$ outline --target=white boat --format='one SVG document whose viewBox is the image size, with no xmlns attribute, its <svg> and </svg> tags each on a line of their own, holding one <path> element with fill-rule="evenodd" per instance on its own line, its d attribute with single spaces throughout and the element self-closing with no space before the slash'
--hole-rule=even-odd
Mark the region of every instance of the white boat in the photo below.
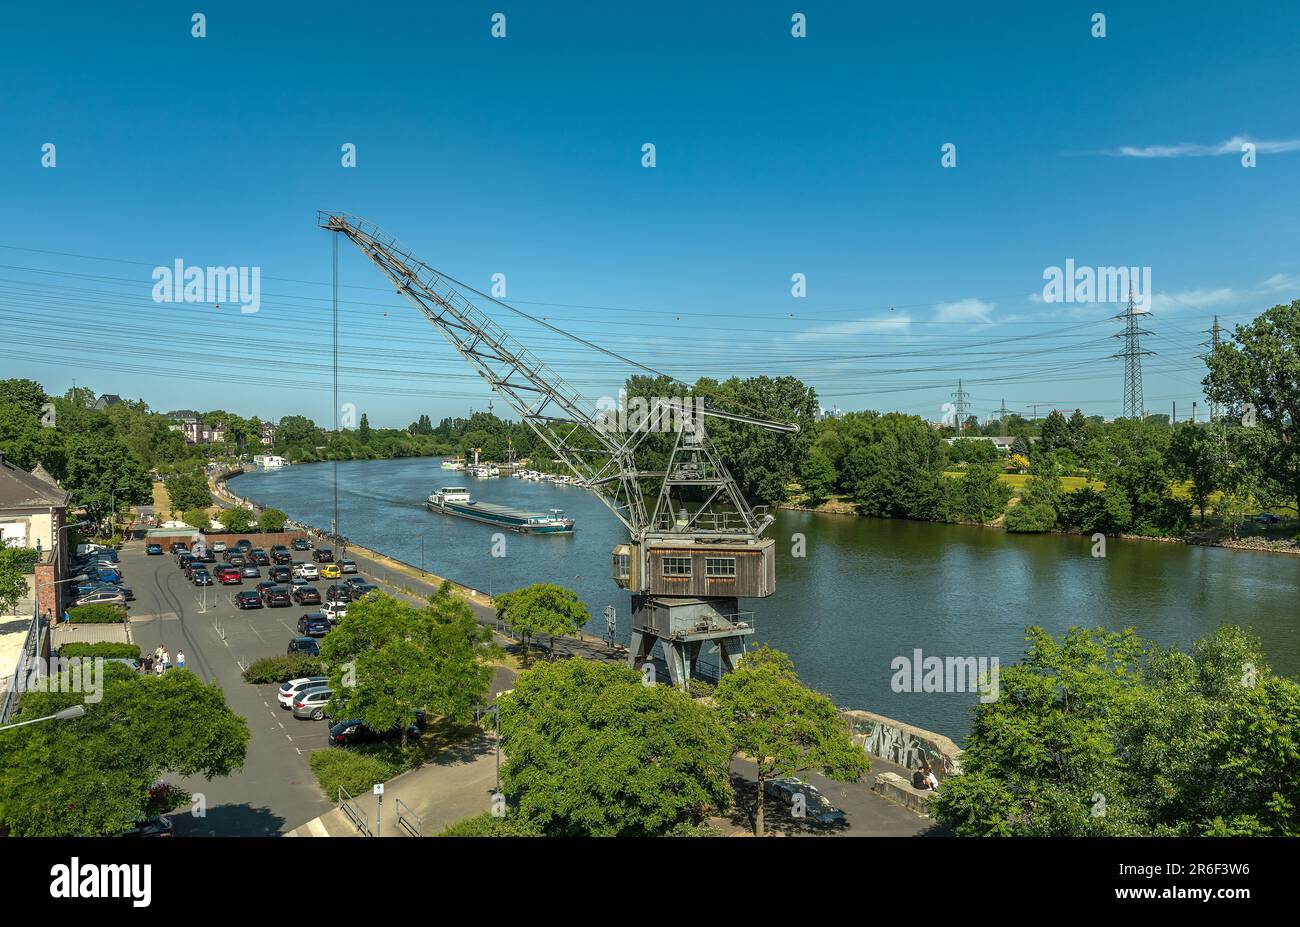
<svg viewBox="0 0 1300 927">
<path fill-rule="evenodd" d="M 447 470 L 464 470 L 466 465 L 463 459 L 455 458 L 457 459 L 444 459 L 441 463 L 441 468 Z"/>
</svg>

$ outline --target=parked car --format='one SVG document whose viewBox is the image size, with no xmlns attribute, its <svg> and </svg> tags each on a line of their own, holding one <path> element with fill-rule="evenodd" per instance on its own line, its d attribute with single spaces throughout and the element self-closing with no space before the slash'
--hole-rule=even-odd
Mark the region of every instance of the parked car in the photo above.
<svg viewBox="0 0 1300 927">
<path fill-rule="evenodd" d="M 288 565 L 292 563 L 292 556 L 288 550 L 279 550 L 271 552 L 271 558 L 272 562 L 278 565 Z"/>
<path fill-rule="evenodd" d="M 332 549 L 325 547 L 316 549 L 313 553 L 313 559 L 318 563 L 329 563 L 333 561 L 333 556 Z"/>
<path fill-rule="evenodd" d="M 309 586 L 297 586 L 292 591 L 292 596 L 295 602 L 300 605 L 311 604 L 321 604 L 321 597 L 319 592 L 315 587 Z"/>
<path fill-rule="evenodd" d="M 95 569 L 93 568 L 86 571 L 85 575 L 87 580 L 94 582 L 117 584 L 122 582 L 122 574 L 116 570 L 106 569 Z"/>
<path fill-rule="evenodd" d="M 340 569 L 343 574 L 354 574 L 358 572 L 358 566 L 355 560 L 344 558 L 339 561 L 339 565 Z"/>
<path fill-rule="evenodd" d="M 87 596 L 92 593 L 104 591 L 114 594 L 121 594 L 126 601 L 133 601 L 135 597 L 131 589 L 121 585 L 99 582 L 79 583 L 75 588 L 75 596 L 79 598 Z"/>
<path fill-rule="evenodd" d="M 289 549 L 283 544 L 276 544 L 272 546 L 270 553 L 271 552 L 273 554 L 278 551 L 286 551 Z"/>
<path fill-rule="evenodd" d="M 210 549 L 204 549 L 201 553 L 196 555 L 198 559 L 207 564 L 211 564 L 216 562 L 216 556 Z"/>
<path fill-rule="evenodd" d="M 352 591 L 351 587 L 345 584 L 333 584 L 328 587 L 326 592 L 325 601 L 331 603 L 336 603 L 345 604 L 351 601 L 352 595 Z"/>
<path fill-rule="evenodd" d="M 401 730 L 400 725 L 395 725 L 386 732 L 377 733 L 368 727 L 359 719 L 350 719 L 336 722 L 331 726 L 328 737 L 329 746 L 344 746 L 356 743 L 400 736 Z M 416 710 L 416 722 L 406 728 L 409 736 L 418 736 L 425 725 L 426 713 L 422 710 Z"/>
<path fill-rule="evenodd" d="M 188 549 L 186 542 L 177 541 L 172 543 L 170 546 L 170 553 L 175 554 Z"/>
<path fill-rule="evenodd" d="M 238 609 L 259 608 L 263 606 L 261 597 L 255 590 L 242 590 L 234 594 L 234 604 Z"/>
<path fill-rule="evenodd" d="M 299 578 L 315 580 L 320 578 L 319 568 L 313 563 L 295 563 L 293 570 L 293 575 Z"/>
<path fill-rule="evenodd" d="M 262 595 L 264 603 L 268 606 L 273 606 L 286 607 L 291 605 L 292 601 L 290 589 L 284 585 L 274 584 L 264 590 Z"/>
<path fill-rule="evenodd" d="M 213 585 L 213 579 L 211 573 L 205 569 L 197 569 L 191 575 L 191 580 L 194 586 L 209 586 Z"/>
<path fill-rule="evenodd" d="M 328 603 L 323 607 L 323 612 L 332 624 L 336 624 L 341 620 L 346 617 L 347 612 L 347 608 L 346 604 L 336 603 Z"/>
<path fill-rule="evenodd" d="M 320 567 L 320 577 L 323 579 L 340 579 L 342 575 L 341 570 L 337 564 L 327 563 Z"/>
<path fill-rule="evenodd" d="M 292 549 L 296 551 L 305 551 L 311 549 L 311 543 L 305 538 L 295 538 L 292 542 Z"/>
<path fill-rule="evenodd" d="M 367 581 L 360 575 L 347 577 L 344 581 L 344 584 L 348 586 L 354 593 L 357 586 L 366 585 Z"/>
<path fill-rule="evenodd" d="M 260 566 L 270 564 L 270 559 L 267 553 L 263 550 L 259 548 L 255 548 L 250 552 L 249 556 L 252 562 Z"/>
<path fill-rule="evenodd" d="M 224 585 L 242 584 L 242 578 L 239 570 L 234 568 L 225 567 L 218 571 L 217 577 L 219 582 Z"/>
<path fill-rule="evenodd" d="M 1281 519 L 1273 513 L 1265 512 L 1258 515 L 1253 519 L 1256 523 L 1263 524 L 1275 524 L 1280 523 Z"/>
<path fill-rule="evenodd" d="M 77 605 L 111 604 L 116 605 L 125 605 L 126 599 L 122 592 L 108 589 L 100 589 L 88 593 L 76 600 Z"/>
<path fill-rule="evenodd" d="M 292 706 L 293 717 L 300 719 L 322 720 L 326 715 L 324 710 L 332 695 L 332 690 L 325 688 L 308 689 L 295 697 Z"/>
<path fill-rule="evenodd" d="M 285 584 L 291 582 L 293 577 L 291 568 L 284 566 L 272 566 L 268 572 L 269 579 L 277 583 Z"/>
<path fill-rule="evenodd" d="M 331 625 L 327 617 L 320 613 L 308 613 L 301 616 L 297 625 L 298 630 L 301 635 L 317 638 L 322 637 L 330 630 Z"/>
<path fill-rule="evenodd" d="M 241 575 L 243 578 L 256 579 L 260 579 L 261 575 L 260 571 L 256 565 L 248 564 L 241 568 Z"/>
<path fill-rule="evenodd" d="M 161 555 L 163 551 L 161 544 L 155 543 L 151 543 L 147 545 L 146 550 L 147 555 Z"/>
<path fill-rule="evenodd" d="M 229 566 L 242 568 L 248 565 L 247 559 L 243 554 L 235 552 L 228 555 L 226 559 Z"/>
<path fill-rule="evenodd" d="M 290 639 L 286 653 L 289 655 L 300 654 L 308 656 L 319 656 L 320 651 L 318 642 L 314 638 L 300 636 Z"/>
<path fill-rule="evenodd" d="M 370 583 L 359 583 L 353 589 L 353 601 L 359 600 L 372 593 L 379 591 L 379 587 Z"/>
<path fill-rule="evenodd" d="M 293 701 L 299 694 L 310 689 L 327 687 L 328 678 L 324 676 L 313 676 L 311 677 L 301 677 L 287 681 L 281 685 L 277 694 L 277 700 L 281 707 L 286 710 L 291 709 Z"/>
<path fill-rule="evenodd" d="M 804 800 L 804 819 L 819 826 L 848 827 L 848 820 L 843 811 L 834 807 L 816 787 L 796 777 L 783 777 L 767 780 L 764 784 L 765 793 L 784 802 L 788 805 L 793 805 L 797 795 L 802 795 Z"/>
<path fill-rule="evenodd" d="M 236 543 L 236 547 L 240 550 L 246 553 L 252 550 L 253 545 L 251 541 L 245 538 L 241 538 Z"/>
<path fill-rule="evenodd" d="M 138 822 L 118 835 L 122 837 L 172 837 L 173 826 L 171 820 L 161 815 L 155 815 Z"/>
<path fill-rule="evenodd" d="M 227 549 L 227 544 L 223 541 L 214 541 L 210 549 L 216 553 L 224 553 Z"/>
</svg>

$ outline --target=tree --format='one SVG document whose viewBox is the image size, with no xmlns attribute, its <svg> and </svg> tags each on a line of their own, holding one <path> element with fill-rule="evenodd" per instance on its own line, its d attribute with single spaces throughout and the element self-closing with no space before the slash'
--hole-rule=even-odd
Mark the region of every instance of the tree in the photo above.
<svg viewBox="0 0 1300 927">
<path fill-rule="evenodd" d="M 1003 511 L 1012 493 L 1011 488 L 999 478 L 999 468 L 992 463 L 970 464 L 959 484 L 958 503 L 962 516 L 979 523 L 989 522 Z"/>
<path fill-rule="evenodd" d="M 809 503 L 816 506 L 831 496 L 837 477 L 834 467 L 829 458 L 823 451 L 814 447 L 804 461 L 801 471 L 800 482 Z"/>
<path fill-rule="evenodd" d="M 258 526 L 264 532 L 279 532 L 284 530 L 284 527 L 288 519 L 286 513 L 278 509 L 272 508 L 266 508 L 258 517 Z"/>
<path fill-rule="evenodd" d="M 363 412 L 360 421 L 358 432 L 358 440 L 363 444 L 369 444 L 371 440 L 372 434 L 371 428 L 366 413 Z"/>
<path fill-rule="evenodd" d="M 249 735 L 247 723 L 226 705 L 220 686 L 205 684 L 191 672 L 174 670 L 159 677 L 137 674 L 119 663 L 104 663 L 102 700 L 86 705 L 86 715 L 77 719 L 32 725 L 4 732 L 4 764 L 0 765 L 0 822 L 17 836 L 114 835 L 122 832 L 150 813 L 150 790 L 164 774 L 213 777 L 229 775 L 243 766 Z M 19 698 L 20 718 L 51 715 L 85 700 L 83 692 L 27 691 Z"/>
<path fill-rule="evenodd" d="M 34 420 L 41 415 L 44 405 L 49 398 L 40 384 L 29 379 L 1 379 L 0 384 L 0 404 L 13 406 Z"/>
<path fill-rule="evenodd" d="M 1210 400 L 1232 407 L 1244 425 L 1264 429 L 1276 439 L 1267 446 L 1267 455 L 1259 464 L 1270 478 L 1287 488 L 1291 502 L 1300 513 L 1300 299 L 1288 305 L 1278 305 L 1261 314 L 1248 324 L 1235 327 L 1233 340 L 1221 343 L 1207 359 L 1208 372 L 1203 382 Z"/>
<path fill-rule="evenodd" d="M 496 596 L 497 616 L 524 637 L 526 660 L 529 639 L 538 634 L 547 634 L 549 638 L 549 651 L 553 658 L 555 637 L 575 634 L 590 618 L 587 608 L 574 592 L 558 585 L 538 583 Z"/>
<path fill-rule="evenodd" d="M 69 439 L 67 472 L 65 486 L 71 494 L 74 503 L 84 506 L 92 519 L 102 522 L 131 504 L 142 505 L 152 502 L 152 485 L 148 473 L 121 440 L 107 432 L 73 434 Z"/>
<path fill-rule="evenodd" d="M 184 523 L 197 529 L 206 530 L 210 527 L 212 521 L 207 508 L 186 509 L 181 515 L 181 519 Z"/>
<path fill-rule="evenodd" d="M 835 705 L 825 696 L 803 687 L 788 655 L 763 646 L 744 655 L 738 669 L 723 676 L 715 695 L 719 713 L 736 749 L 753 759 L 758 769 L 755 835 L 764 836 L 765 783 L 772 778 L 791 776 L 808 768 L 817 768 L 830 778 L 840 781 L 856 781 L 871 768 L 867 754 L 852 741 Z"/>
<path fill-rule="evenodd" d="M 255 520 L 253 512 L 246 507 L 239 506 L 222 509 L 218 514 L 217 520 L 228 533 L 246 533 L 253 527 Z"/>
<path fill-rule="evenodd" d="M 0 546 L 0 614 L 16 610 L 18 603 L 30 594 L 26 574 L 31 571 L 28 565 L 31 561 L 30 556 L 36 552 L 19 548 Z"/>
<path fill-rule="evenodd" d="M 1192 500 L 1198 510 L 1200 523 L 1204 524 L 1205 512 L 1210 496 L 1223 487 L 1227 476 L 1226 444 L 1207 427 L 1189 423 L 1185 423 L 1174 428 L 1169 447 L 1169 470 L 1174 477 L 1188 481 Z"/>
<path fill-rule="evenodd" d="M 502 751 L 507 759 L 501 774 L 502 789 L 510 804 L 508 816 L 517 815 L 525 825 L 549 836 L 660 836 L 697 824 L 711 811 L 722 811 L 730 802 L 729 762 L 732 748 L 715 712 L 672 687 L 645 684 L 642 675 L 626 667 L 573 658 L 539 665 L 521 674 L 513 691 L 500 699 Z"/>
<path fill-rule="evenodd" d="M 1043 454 L 1036 457 L 1030 468 L 1030 473 L 1018 504 L 1007 508 L 1004 523 L 1005 528 L 1010 532 L 1041 532 L 1051 530 L 1057 523 L 1059 506 L 1063 493 L 1061 481 L 1052 455 Z"/>
<path fill-rule="evenodd" d="M 196 467 L 176 472 L 166 477 L 164 481 L 173 512 L 180 512 L 193 509 L 205 509 L 212 505 L 212 498 L 206 476 L 201 468 Z"/>
<path fill-rule="evenodd" d="M 473 707 L 487 700 L 492 671 L 480 658 L 491 654 L 490 630 L 476 621 L 469 605 L 454 595 L 446 581 L 421 609 L 385 595 L 372 595 L 350 605 L 347 614 L 322 642 L 321 655 L 330 665 L 330 685 L 334 694 L 329 707 L 333 717 L 359 718 L 372 730 L 383 732 L 400 726 L 404 748 L 407 741 L 407 729 L 416 722 L 418 711 L 461 723 L 473 718 Z"/>
<path fill-rule="evenodd" d="M 1044 420 L 1041 426 L 1039 448 L 1043 451 L 1049 452 L 1060 449 L 1070 449 L 1072 445 L 1072 436 L 1069 423 L 1060 411 L 1053 409 Z"/>
</svg>

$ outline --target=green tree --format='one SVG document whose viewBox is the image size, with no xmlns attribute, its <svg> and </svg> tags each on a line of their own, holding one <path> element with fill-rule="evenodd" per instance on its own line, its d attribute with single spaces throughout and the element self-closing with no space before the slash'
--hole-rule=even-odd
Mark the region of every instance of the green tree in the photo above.
<svg viewBox="0 0 1300 927">
<path fill-rule="evenodd" d="M 152 488 L 150 476 L 121 440 L 109 433 L 98 432 L 72 435 L 69 439 L 67 472 L 65 486 L 71 494 L 74 503 L 84 506 L 92 519 L 102 522 L 131 505 L 143 505 L 152 502 Z"/>
<path fill-rule="evenodd" d="M 191 672 L 175 670 L 158 677 L 137 674 L 121 664 L 107 663 L 103 668 L 103 700 L 88 705 L 82 718 L 28 726 L 4 732 L 4 763 L 0 765 L 0 822 L 16 836 L 47 836 L 110 835 L 120 833 L 150 813 L 150 790 L 163 775 L 216 777 L 229 775 L 243 766 L 249 735 L 247 723 L 226 705 L 220 686 L 205 684 Z M 21 695 L 19 719 L 49 715 L 83 702 L 82 692 L 29 691 Z"/>
<path fill-rule="evenodd" d="M 363 444 L 368 444 L 371 442 L 372 432 L 366 413 L 363 412 L 360 421 L 358 432 L 358 440 Z"/>
<path fill-rule="evenodd" d="M 500 699 L 502 750 L 507 759 L 502 771 L 502 790 L 511 805 L 506 819 L 517 815 L 525 825 L 551 836 L 657 836 L 673 833 L 727 807 L 731 797 L 728 768 L 732 749 L 715 712 L 672 687 L 643 684 L 642 675 L 626 667 L 575 658 L 540 664 L 521 674 L 513 691 Z"/>
<path fill-rule="evenodd" d="M 1226 445 L 1210 428 L 1190 423 L 1185 423 L 1174 428 L 1169 447 L 1169 471 L 1173 477 L 1189 482 L 1192 501 L 1198 510 L 1200 523 L 1204 525 L 1206 508 L 1212 494 L 1224 487 L 1228 466 Z"/>
<path fill-rule="evenodd" d="M 722 677 L 715 696 L 720 716 L 736 749 L 754 760 L 758 769 L 755 835 L 764 836 L 765 783 L 770 779 L 795 775 L 798 771 L 814 768 L 837 781 L 856 781 L 871 768 L 867 754 L 853 743 L 835 705 L 827 697 L 803 687 L 788 655 L 764 646 L 746 653 L 738 669 Z"/>
<path fill-rule="evenodd" d="M 988 463 L 970 465 L 959 482 L 958 504 L 962 515 L 975 522 L 984 523 L 991 521 L 1003 511 L 1012 493 L 1011 488 L 1000 479 L 1000 470 L 996 465 Z"/>
<path fill-rule="evenodd" d="M 245 507 L 237 506 L 223 509 L 218 513 L 217 520 L 228 533 L 246 533 L 253 527 L 255 520 L 253 512 Z"/>
<path fill-rule="evenodd" d="M 1208 372 L 1203 382 L 1209 399 L 1231 407 L 1244 425 L 1268 431 L 1276 439 L 1263 448 L 1268 452 L 1259 464 L 1269 477 L 1287 489 L 1290 502 L 1300 511 L 1300 299 L 1286 305 L 1276 305 L 1247 324 L 1235 327 L 1233 340 L 1221 343 L 1207 359 Z"/>
<path fill-rule="evenodd" d="M 201 468 L 196 467 L 176 472 L 165 477 L 164 482 L 173 511 L 178 512 L 195 509 L 205 509 L 212 504 L 212 498 L 206 476 Z"/>
<path fill-rule="evenodd" d="M 1007 508 L 1004 523 L 1005 528 L 1010 532 L 1041 532 L 1051 530 L 1057 523 L 1059 506 L 1063 495 L 1062 484 L 1052 455 L 1042 454 L 1037 456 L 1031 464 L 1030 473 L 1018 504 Z"/>
<path fill-rule="evenodd" d="M 30 594 L 26 575 L 30 570 L 31 556 L 36 551 L 0 546 L 0 614 L 16 610 L 18 603 Z"/>
<path fill-rule="evenodd" d="M 181 516 L 181 520 L 186 524 L 198 529 L 207 530 L 212 522 L 207 508 L 186 509 Z"/>
<path fill-rule="evenodd" d="M 1072 436 L 1069 423 L 1060 411 L 1053 409 L 1044 420 L 1041 426 L 1039 448 L 1043 451 L 1049 452 L 1061 449 L 1069 450 L 1072 446 Z"/>
<path fill-rule="evenodd" d="M 800 482 L 810 504 L 817 505 L 825 501 L 831 496 L 837 477 L 834 467 L 826 453 L 815 446 L 809 453 L 802 466 L 800 477 Z"/>
<path fill-rule="evenodd" d="M 472 719 L 474 706 L 486 702 L 492 673 L 482 658 L 491 654 L 490 630 L 476 621 L 468 604 L 453 595 L 449 584 L 445 582 L 422 609 L 384 595 L 372 595 L 352 604 L 339 624 L 322 640 L 321 655 L 330 665 L 330 683 L 334 696 L 330 704 L 331 716 L 359 718 L 372 730 L 385 731 L 400 725 L 405 748 L 408 727 L 415 723 L 419 710 L 460 723 Z"/>
<path fill-rule="evenodd" d="M 588 621 L 590 616 L 586 607 L 574 592 L 558 585 L 538 583 L 496 596 L 497 616 L 524 637 L 525 657 L 527 661 L 529 640 L 537 634 L 548 634 L 550 655 L 554 655 L 554 643 L 557 636 L 572 635 Z"/>
<path fill-rule="evenodd" d="M 276 508 L 267 508 L 262 511 L 258 517 L 258 525 L 261 530 L 265 532 L 279 532 L 284 530 L 284 527 L 288 519 L 286 513 Z"/>
</svg>

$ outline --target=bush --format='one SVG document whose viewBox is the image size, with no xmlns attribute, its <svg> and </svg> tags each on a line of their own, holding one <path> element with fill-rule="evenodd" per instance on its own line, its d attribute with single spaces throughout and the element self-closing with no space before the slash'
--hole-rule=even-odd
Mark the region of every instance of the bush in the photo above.
<svg viewBox="0 0 1300 927">
<path fill-rule="evenodd" d="M 1056 511 L 1049 505 L 1044 503 L 1032 504 L 1022 504 L 1008 508 L 1005 515 L 1004 527 L 1009 532 L 1045 532 L 1050 530 L 1056 525 Z"/>
<path fill-rule="evenodd" d="M 273 508 L 268 508 L 263 511 L 258 518 L 258 526 L 262 532 L 266 532 L 273 533 L 282 531 L 287 520 L 287 516 L 283 511 Z"/>
<path fill-rule="evenodd" d="M 141 656 L 141 649 L 138 645 L 118 642 L 80 643 L 75 642 L 62 645 L 58 649 L 59 657 L 64 658 L 92 658 L 101 657 L 106 659 L 125 658 L 139 660 Z"/>
<path fill-rule="evenodd" d="M 399 771 L 378 756 L 354 751 L 346 748 L 329 748 L 315 751 L 310 756 L 310 765 L 322 790 L 330 800 L 337 800 L 340 785 L 353 795 L 369 792 L 373 784 L 386 781 Z"/>
<path fill-rule="evenodd" d="M 93 604 L 73 607 L 68 610 L 72 622 L 85 624 L 112 623 L 121 623 L 127 621 L 128 613 L 124 607 L 110 604 Z"/>
<path fill-rule="evenodd" d="M 325 666 L 321 660 L 301 655 L 267 657 L 254 661 L 243 673 L 244 680 L 251 684 L 266 684 L 271 683 L 280 684 L 294 678 L 319 675 L 325 675 Z"/>
<path fill-rule="evenodd" d="M 542 836 L 539 832 L 517 816 L 509 815 L 497 817 L 490 812 L 484 812 L 476 816 L 464 819 L 449 826 L 438 835 L 442 837 L 521 837 Z"/>
</svg>

